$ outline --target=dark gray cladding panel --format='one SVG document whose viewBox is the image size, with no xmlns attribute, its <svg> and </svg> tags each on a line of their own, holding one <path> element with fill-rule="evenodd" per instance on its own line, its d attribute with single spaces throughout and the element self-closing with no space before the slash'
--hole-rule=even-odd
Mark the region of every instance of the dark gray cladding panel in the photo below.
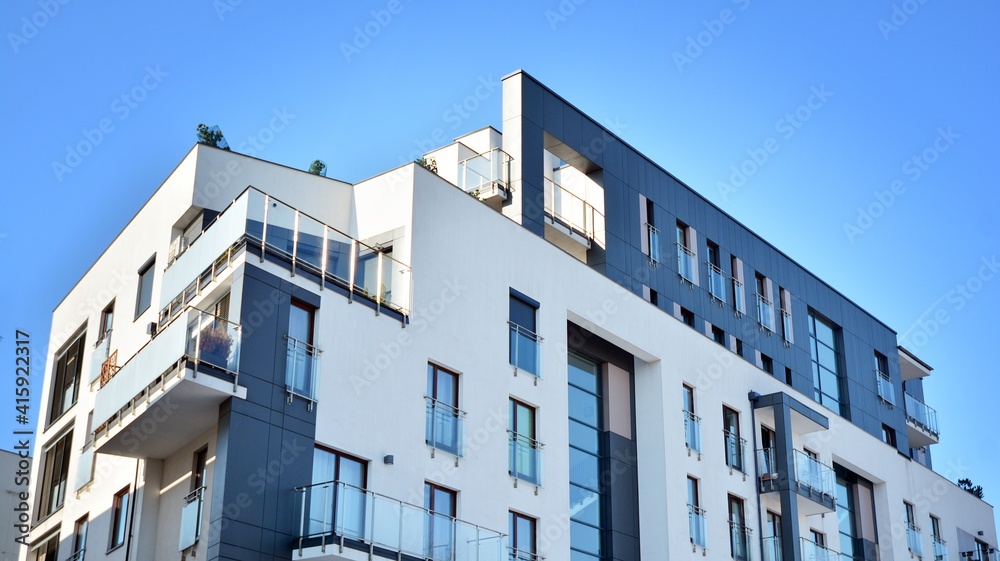
<svg viewBox="0 0 1000 561">
<path fill-rule="evenodd" d="M 504 119 L 521 118 L 523 139 L 505 138 L 504 142 L 520 147 L 526 181 L 534 196 L 541 180 L 539 139 L 544 137 L 551 150 L 572 150 L 584 158 L 587 171 L 602 174 L 605 198 L 607 249 L 590 265 L 639 296 L 644 284 L 658 293 L 658 307 L 671 314 L 674 302 L 693 312 L 700 333 L 705 320 L 744 341 L 744 358 L 753 361 L 757 350 L 773 360 L 775 377 L 785 382 L 785 368 L 791 368 L 790 385 L 809 396 L 813 394 L 807 318 L 810 307 L 840 326 L 844 334 L 843 371 L 846 418 L 877 438 L 883 423 L 893 428 L 906 444 L 906 425 L 900 414 L 902 395 L 893 409 L 880 403 L 873 371 L 873 354 L 876 350 L 890 359 L 890 373 L 899 395 L 902 389 L 896 347 L 896 333 L 686 185 L 526 73 L 518 72 L 507 78 L 521 77 L 522 93 L 517 115 L 504 114 Z M 778 286 L 790 291 L 794 344 L 786 346 L 781 338 L 780 317 L 776 317 L 777 334 L 760 330 L 755 315 L 754 271 L 759 271 L 773 281 L 773 299 L 778 300 Z M 721 306 L 710 297 L 706 277 L 707 239 L 719 246 L 722 269 L 729 275 L 732 255 L 743 261 L 746 284 L 746 314 L 740 318 L 734 313 L 732 287 L 727 285 L 727 302 Z M 673 225 L 679 220 L 696 230 L 699 285 L 692 288 L 679 280 Z M 660 265 L 654 269 L 641 250 L 644 227 L 639 217 L 640 194 L 652 201 L 655 226 L 661 230 Z M 739 198 L 754 196 L 746 186 L 723 197 L 738 204 Z M 889 273 L 882 271 L 872 281 L 891 285 Z M 528 220 L 526 227 L 538 233 L 538 223 Z M 702 185 L 702 189 L 716 189 L 715 185 Z"/>
<path fill-rule="evenodd" d="M 639 560 L 639 543 L 638 476 L 636 460 L 637 455 L 636 442 L 607 430 L 604 434 L 604 448 L 608 454 L 605 460 L 605 471 L 602 478 L 605 489 L 610 551 L 612 558 L 624 560 Z"/>
<path fill-rule="evenodd" d="M 570 349 L 581 353 L 600 363 L 606 362 L 614 365 L 634 375 L 634 357 L 629 353 L 599 337 L 572 323 L 568 323 L 568 345 Z"/>
<path fill-rule="evenodd" d="M 209 560 L 236 559 L 292 559 L 292 544 L 297 513 L 293 488 L 310 483 L 315 442 L 315 411 L 309 411 L 301 398 L 288 403 L 285 391 L 286 336 L 290 305 L 293 298 L 317 306 L 321 303 L 318 296 L 248 264 L 244 278 L 240 321 L 244 328 L 239 382 L 248 388 L 248 400 L 231 399 L 221 406 L 213 493 L 210 515 Z"/>
</svg>

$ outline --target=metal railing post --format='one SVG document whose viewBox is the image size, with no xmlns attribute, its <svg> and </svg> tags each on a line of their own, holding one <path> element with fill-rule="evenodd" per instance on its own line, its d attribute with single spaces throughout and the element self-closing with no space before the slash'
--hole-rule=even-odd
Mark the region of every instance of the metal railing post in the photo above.
<svg viewBox="0 0 1000 561">
<path fill-rule="evenodd" d="M 352 238 L 351 241 L 351 256 L 349 266 L 349 290 L 348 295 L 349 303 L 353 303 L 353 299 L 355 283 L 357 252 L 357 241 Z"/>
<path fill-rule="evenodd" d="M 264 259 L 267 233 L 268 219 L 270 204 L 270 196 L 265 194 L 264 201 L 264 211 L 262 231 L 260 263 L 264 263 Z"/>
<path fill-rule="evenodd" d="M 324 288 L 326 272 L 328 264 L 328 227 L 324 223 L 323 228 L 322 259 L 321 257 L 320 285 L 321 292 Z"/>
<path fill-rule="evenodd" d="M 380 314 L 383 281 L 383 253 L 379 250 L 377 253 L 377 279 L 376 294 L 375 298 L 376 302 L 376 316 Z"/>
<path fill-rule="evenodd" d="M 295 213 L 293 229 L 293 245 L 292 258 L 290 272 L 293 278 L 295 275 L 295 269 L 297 258 L 297 252 L 299 233 L 300 211 L 296 209 Z"/>
</svg>

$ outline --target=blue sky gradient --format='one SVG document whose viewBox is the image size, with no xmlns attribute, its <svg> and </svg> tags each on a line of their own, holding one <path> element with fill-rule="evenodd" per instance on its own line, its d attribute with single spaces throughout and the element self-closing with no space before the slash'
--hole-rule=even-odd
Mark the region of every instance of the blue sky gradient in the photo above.
<svg viewBox="0 0 1000 561">
<path fill-rule="evenodd" d="M 392 1 L 263 3 L 229 0 L 152 4 L 11 0 L 2 5 L 2 101 L 7 129 L 0 152 L 7 210 L 0 225 L 0 357 L 7 366 L 0 397 L 0 448 L 14 446 L 14 329 L 32 333 L 35 398 L 40 392 L 52 310 L 191 147 L 198 122 L 220 125 L 233 149 L 303 170 L 316 158 L 326 160 L 329 176 L 355 182 L 417 157 L 420 153 L 485 125 L 501 126 L 500 77 L 521 67 L 892 327 L 936 371 L 926 383 L 927 402 L 939 411 L 942 439 L 933 449 L 936 467 L 956 466 L 985 488 L 987 501 L 1000 501 L 1000 457 L 993 409 L 1000 393 L 994 335 L 1000 304 L 1000 236 L 995 179 L 1000 118 L 996 95 L 1000 72 L 1000 5 L 994 2 L 925 0 L 767 4 L 756 0 L 620 3 L 592 0 L 515 1 L 495 4 Z"/>
</svg>

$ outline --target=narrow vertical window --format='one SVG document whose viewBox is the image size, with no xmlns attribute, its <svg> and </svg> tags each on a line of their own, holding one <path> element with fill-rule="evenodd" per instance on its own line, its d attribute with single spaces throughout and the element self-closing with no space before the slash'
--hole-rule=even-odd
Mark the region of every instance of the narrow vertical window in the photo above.
<svg viewBox="0 0 1000 561">
<path fill-rule="evenodd" d="M 138 281 L 135 312 L 136 319 L 150 307 L 152 297 L 153 279 L 155 271 L 155 254 L 138 271 Z"/>
<path fill-rule="evenodd" d="M 536 548 L 536 519 L 511 511 L 509 514 L 509 525 L 510 561 L 537 561 Z"/>
<path fill-rule="evenodd" d="M 509 401 L 509 429 L 508 427 L 510 449 L 509 454 L 509 474 L 514 477 L 537 485 L 540 481 L 539 472 L 540 464 L 539 460 L 540 446 L 536 439 L 535 408 L 512 398 Z"/>
<path fill-rule="evenodd" d="M 699 482 L 695 477 L 687 476 L 687 483 L 688 506 L 689 516 L 689 535 L 692 545 L 703 547 L 707 546 L 705 522 L 705 510 L 701 508 Z"/>
<path fill-rule="evenodd" d="M 430 483 L 425 483 L 424 490 L 424 507 L 428 512 L 428 520 L 425 524 L 425 558 L 432 559 L 453 559 L 454 530 L 455 526 L 454 522 L 457 512 L 457 496 L 455 492 Z"/>
<path fill-rule="evenodd" d="M 446 451 L 457 456 L 461 455 L 461 422 L 463 414 L 459 408 L 459 375 L 429 362 L 427 373 L 426 403 L 427 408 L 426 431 L 425 439 L 427 444 L 434 448 Z"/>
<path fill-rule="evenodd" d="M 509 315 L 510 339 L 509 352 L 510 364 L 516 368 L 515 372 L 524 371 L 535 376 L 540 376 L 540 344 L 541 339 L 537 334 L 537 314 L 538 304 L 518 295 L 511 294 L 509 304 Z"/>
<path fill-rule="evenodd" d="M 750 530 L 745 523 L 744 500 L 729 494 L 729 512 L 730 534 L 731 553 L 733 558 L 738 561 L 749 561 L 750 549 Z"/>
<path fill-rule="evenodd" d="M 115 494 L 113 501 L 111 523 L 111 530 L 109 546 L 109 551 L 125 544 L 128 513 L 130 501 L 130 489 L 127 487 Z"/>
<path fill-rule="evenodd" d="M 290 394 L 300 396 L 315 402 L 315 384 L 320 352 L 314 345 L 314 331 L 315 309 L 300 301 L 293 300 L 289 308 L 289 319 L 287 335 L 288 352 L 286 366 L 286 389 Z"/>
<path fill-rule="evenodd" d="M 724 406 L 723 409 L 723 424 L 724 428 L 726 463 L 728 467 L 744 473 L 744 451 L 745 441 L 740 435 L 739 413 L 732 409 Z"/>
</svg>

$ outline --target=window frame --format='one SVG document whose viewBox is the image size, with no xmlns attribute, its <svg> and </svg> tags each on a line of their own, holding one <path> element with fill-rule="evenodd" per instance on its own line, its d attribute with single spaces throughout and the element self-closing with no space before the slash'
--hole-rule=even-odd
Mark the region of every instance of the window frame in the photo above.
<svg viewBox="0 0 1000 561">
<path fill-rule="evenodd" d="M 41 521 L 60 511 L 65 505 L 65 501 L 69 480 L 69 468 L 70 460 L 73 455 L 73 428 L 50 440 L 43 450 L 42 457 L 42 470 L 40 482 L 42 486 L 38 499 L 38 516 L 37 521 Z M 52 504 L 53 491 L 61 495 L 56 505 Z M 60 460 L 58 467 L 56 463 L 57 456 Z"/>
<path fill-rule="evenodd" d="M 153 293 L 153 288 L 155 277 L 155 270 L 156 254 L 153 254 L 137 271 L 138 279 L 135 304 L 134 321 L 138 320 L 141 315 L 151 308 Z M 144 284 L 148 278 L 148 300 L 142 308 L 143 301 Z"/>
<path fill-rule="evenodd" d="M 107 552 L 109 553 L 123 546 L 127 540 L 128 528 L 128 511 L 131 505 L 132 500 L 131 493 L 131 485 L 126 487 L 118 491 L 114 496 L 111 510 L 112 514 L 109 527 L 109 544 Z"/>
<path fill-rule="evenodd" d="M 46 429 L 52 426 L 75 406 L 79 398 L 83 361 L 87 332 L 85 324 L 63 345 L 55 356 L 52 371 L 52 382 L 49 396 Z M 70 401 L 66 403 L 67 373 L 72 359 L 76 371 L 73 375 L 72 394 Z M 75 351 L 75 357 L 71 356 L 71 351 Z"/>
</svg>

